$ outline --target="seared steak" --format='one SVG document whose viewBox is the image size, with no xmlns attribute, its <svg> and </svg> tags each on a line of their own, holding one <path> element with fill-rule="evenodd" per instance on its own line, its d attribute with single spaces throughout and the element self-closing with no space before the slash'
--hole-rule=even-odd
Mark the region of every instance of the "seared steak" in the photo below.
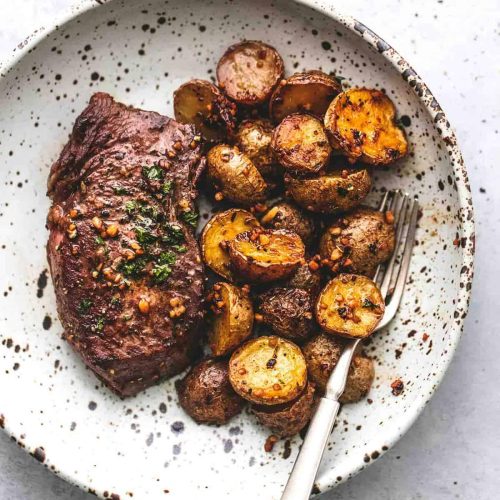
<svg viewBox="0 0 500 500">
<path fill-rule="evenodd" d="M 192 231 L 197 222 L 194 202 L 196 195 L 195 185 L 203 167 L 199 138 L 192 127 L 155 113 L 135 109 L 116 102 L 108 94 L 98 93 L 92 97 L 88 106 L 77 119 L 70 139 L 51 169 L 47 188 L 53 203 L 48 216 L 49 237 L 47 253 L 56 294 L 58 310 L 65 332 L 65 337 L 88 365 L 109 387 L 121 396 L 133 395 L 164 377 L 178 373 L 188 365 L 198 346 L 198 331 L 201 319 L 204 276 L 198 247 Z"/>
</svg>

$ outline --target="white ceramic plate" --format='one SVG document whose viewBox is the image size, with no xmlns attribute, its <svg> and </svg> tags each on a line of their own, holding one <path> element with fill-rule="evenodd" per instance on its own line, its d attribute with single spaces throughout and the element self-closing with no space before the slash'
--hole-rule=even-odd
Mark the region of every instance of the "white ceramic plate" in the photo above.
<svg viewBox="0 0 500 500">
<path fill-rule="evenodd" d="M 225 47 L 242 38 L 261 39 L 277 47 L 287 63 L 287 71 L 319 68 L 342 75 L 347 83 L 383 88 L 396 103 L 411 142 L 413 153 L 395 168 L 377 175 L 376 188 L 402 188 L 419 197 L 422 210 L 410 278 L 399 315 L 386 330 L 377 335 L 368 348 L 376 361 L 377 378 L 367 401 L 344 407 L 321 466 L 315 491 L 324 491 L 361 470 L 388 449 L 407 430 L 436 389 L 456 348 L 469 299 L 474 246 L 472 205 L 465 168 L 447 119 L 423 82 L 392 48 L 361 24 L 320 3 L 256 0 L 111 1 L 102 6 L 86 0 L 53 31 L 39 33 L 25 42 L 2 72 L 0 83 L 0 235 L 0 424 L 16 441 L 57 474 L 101 496 L 139 499 L 174 498 L 278 498 L 302 440 L 298 437 L 277 445 L 271 454 L 262 447 L 268 433 L 246 413 L 219 428 L 195 425 L 177 406 L 172 380 L 152 388 L 136 397 L 122 401 L 102 386 L 62 339 L 53 290 L 47 275 L 45 218 L 49 204 L 45 194 L 48 170 L 65 142 L 75 119 L 95 90 L 107 91 L 123 102 L 172 115 L 172 91 L 191 77 L 213 77 L 215 64 Z M 400 377 L 406 387 L 399 397 L 392 395 L 390 383 Z"/>
</svg>

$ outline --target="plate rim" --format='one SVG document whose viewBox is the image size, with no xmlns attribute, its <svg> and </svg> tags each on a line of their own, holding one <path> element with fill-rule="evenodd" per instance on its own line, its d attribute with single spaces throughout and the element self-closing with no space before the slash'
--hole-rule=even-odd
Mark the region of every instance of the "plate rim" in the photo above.
<svg viewBox="0 0 500 500">
<path fill-rule="evenodd" d="M 454 129 L 448 120 L 444 111 L 426 84 L 403 56 L 381 37 L 364 24 L 353 17 L 343 13 L 333 6 L 331 0 L 292 0 L 294 3 L 308 7 L 330 18 L 343 26 L 383 56 L 402 77 L 413 91 L 433 120 L 434 128 L 442 138 L 454 172 L 461 215 L 462 233 L 460 237 L 471 243 L 467 246 L 461 246 L 462 268 L 467 269 L 466 276 L 467 286 L 459 287 L 457 297 L 463 306 L 464 313 L 451 324 L 449 328 L 451 342 L 448 359 L 436 369 L 436 382 L 429 397 L 423 398 L 411 407 L 413 413 L 391 440 L 386 440 L 386 449 L 380 451 L 380 457 L 395 445 L 411 427 L 437 391 L 454 356 L 463 331 L 464 322 L 469 310 L 474 272 L 475 242 L 475 217 L 471 190 L 467 171 Z M 116 0 L 80 0 L 71 3 L 57 14 L 50 25 L 42 26 L 35 30 L 14 48 L 10 55 L 0 61 L 0 81 L 7 76 L 17 63 L 36 45 L 56 31 L 64 24 L 84 13 Z M 47 460 L 43 464 L 46 469 L 83 490 L 105 499 L 103 494 L 59 467 Z M 373 462 L 367 464 L 360 460 L 350 474 L 339 481 L 328 471 L 323 472 L 320 494 L 353 477 Z M 15 443 L 34 457 L 36 449 L 32 449 L 13 432 L 8 424 L 9 420 L 5 417 L 5 424 L 0 427 Z"/>
</svg>

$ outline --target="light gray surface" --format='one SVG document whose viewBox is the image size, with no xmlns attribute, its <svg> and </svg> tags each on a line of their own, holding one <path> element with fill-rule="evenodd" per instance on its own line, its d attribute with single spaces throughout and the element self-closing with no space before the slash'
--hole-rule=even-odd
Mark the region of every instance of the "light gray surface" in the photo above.
<svg viewBox="0 0 500 500">
<path fill-rule="evenodd" d="M 477 227 L 477 255 L 473 299 L 463 338 L 445 379 L 432 401 L 412 429 L 392 450 L 357 477 L 326 495 L 324 499 L 449 499 L 453 498 L 483 500 L 498 498 L 500 487 L 500 433 L 497 428 L 499 422 L 500 394 L 495 385 L 500 379 L 500 364 L 496 361 L 500 350 L 500 331 L 494 319 L 497 305 L 494 301 L 493 288 L 500 279 L 499 263 L 500 173 L 497 163 L 500 156 L 499 120 L 500 102 L 500 61 L 498 56 L 500 11 L 497 0 L 481 0 L 473 3 L 465 0 L 423 0 L 419 2 L 380 0 L 376 3 L 363 0 L 335 0 L 337 8 L 358 18 L 397 48 L 429 85 L 455 127 L 468 166 L 475 204 Z M 93 498 L 52 475 L 0 433 L 0 499 L 49 500 Z M 60 7 L 70 0 L 19 0 L 0 0 L 0 59 L 4 59 L 15 45 L 42 23 L 47 25 Z"/>
</svg>

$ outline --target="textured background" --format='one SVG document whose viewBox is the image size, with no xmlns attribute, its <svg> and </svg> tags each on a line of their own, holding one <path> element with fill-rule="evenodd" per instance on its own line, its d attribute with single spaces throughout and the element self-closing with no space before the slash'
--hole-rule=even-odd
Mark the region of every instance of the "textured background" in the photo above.
<svg viewBox="0 0 500 500">
<path fill-rule="evenodd" d="M 408 434 L 389 452 L 361 474 L 325 496 L 325 500 L 376 499 L 398 500 L 435 499 L 460 499 L 491 500 L 498 497 L 500 489 L 500 436 L 499 425 L 500 393 L 496 385 L 500 379 L 500 330 L 496 319 L 493 289 L 500 280 L 500 266 L 496 259 L 500 257 L 500 175 L 497 163 L 500 156 L 500 57 L 500 5 L 497 0 L 476 0 L 473 5 L 469 0 L 380 0 L 374 3 L 363 0 L 335 0 L 336 7 L 365 23 L 401 53 L 428 84 L 456 129 L 469 172 L 476 211 L 477 255 L 473 299 L 463 338 L 445 379 L 431 402 Z M 87 500 L 93 498 L 52 475 L 10 441 L 4 433 L 0 433 L 0 500 Z M 5 59 L 13 48 L 38 26 L 48 25 L 61 7 L 68 5 L 72 0 L 0 0 L 0 60 Z"/>
</svg>

